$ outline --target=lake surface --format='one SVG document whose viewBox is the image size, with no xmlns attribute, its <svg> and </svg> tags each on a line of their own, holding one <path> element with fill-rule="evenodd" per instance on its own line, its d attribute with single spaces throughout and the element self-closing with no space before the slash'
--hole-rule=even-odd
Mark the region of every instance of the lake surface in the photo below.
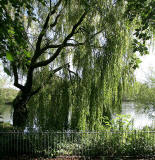
<svg viewBox="0 0 155 160">
<path fill-rule="evenodd" d="M 134 102 L 123 102 L 122 107 L 122 113 L 120 114 L 129 115 L 132 117 L 130 118 L 134 120 L 134 122 L 133 123 L 135 128 L 142 128 L 147 125 L 148 126 L 154 126 L 155 128 L 155 109 L 151 108 L 147 110 L 141 109 L 137 109 L 139 108 L 137 104 Z M 0 110 L 1 116 L 4 118 L 0 118 L 0 122 L 1 121 L 7 122 L 12 124 L 12 114 L 13 110 L 11 106 L 9 105 L 0 105 Z"/>
<path fill-rule="evenodd" d="M 0 105 L 0 121 L 7 122 L 12 124 L 12 114 L 13 110 L 11 106 L 12 105 Z"/>
<path fill-rule="evenodd" d="M 153 107 L 148 108 L 150 109 L 141 109 L 146 107 L 142 106 L 144 107 L 141 107 L 137 104 L 134 102 L 123 102 L 122 107 L 122 113 L 120 114 L 129 115 L 132 117 L 130 118 L 134 120 L 134 122 L 133 123 L 135 128 L 139 128 L 139 129 L 144 127 L 145 126 L 153 126 L 155 129 L 155 109 L 153 109 Z"/>
</svg>

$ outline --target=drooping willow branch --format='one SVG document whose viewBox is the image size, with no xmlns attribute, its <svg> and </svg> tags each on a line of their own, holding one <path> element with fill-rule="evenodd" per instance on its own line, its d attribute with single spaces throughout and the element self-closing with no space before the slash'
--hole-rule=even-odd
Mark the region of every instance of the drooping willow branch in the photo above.
<svg viewBox="0 0 155 160">
<path fill-rule="evenodd" d="M 19 85 L 18 78 L 19 80 L 18 74 L 17 67 L 15 63 L 12 63 L 13 70 L 14 78 L 14 85 L 18 88 L 22 90 L 24 90 L 24 86 L 20 84 Z"/>
<path fill-rule="evenodd" d="M 47 17 L 46 18 L 45 22 L 41 31 L 38 37 L 38 39 L 36 45 L 36 49 L 33 57 L 31 63 L 31 65 L 34 63 L 41 54 L 40 50 L 41 46 L 41 44 L 43 37 L 45 34 L 48 28 L 49 21 L 51 16 L 56 13 L 57 8 L 58 8 L 61 3 L 62 0 L 59 0 L 58 3 L 57 3 L 52 11 L 50 9 L 50 11 Z"/>
<path fill-rule="evenodd" d="M 41 31 L 38 37 L 36 44 L 34 55 L 31 60 L 30 66 L 29 66 L 27 74 L 27 79 L 25 85 L 23 86 L 18 83 L 18 74 L 14 65 L 13 69 L 15 80 L 15 86 L 22 90 L 24 89 L 27 92 L 31 92 L 33 79 L 33 73 L 35 68 L 42 67 L 47 65 L 54 61 L 61 52 L 65 47 L 74 47 L 85 44 L 83 43 L 67 43 L 67 41 L 71 39 L 71 37 L 75 34 L 78 27 L 80 26 L 84 19 L 87 14 L 87 11 L 85 11 L 77 22 L 78 23 L 74 24 L 71 31 L 66 37 L 63 41 L 62 44 L 46 44 L 42 49 L 41 46 L 42 42 L 48 28 L 49 28 L 49 24 L 50 18 L 53 14 L 55 14 L 62 1 L 63 0 L 59 0 L 52 10 L 50 10 L 50 11 L 46 18 L 45 22 Z M 56 48 L 56 50 L 48 60 L 37 62 L 37 59 L 50 48 Z M 60 16 L 60 12 L 56 17 L 54 22 L 52 23 L 50 27 L 54 27 L 57 23 Z M 58 68 L 58 69 L 53 72 L 55 72 L 62 68 Z"/>
<path fill-rule="evenodd" d="M 54 54 L 48 59 L 44 61 L 38 62 L 32 66 L 35 68 L 36 68 L 48 65 L 50 63 L 55 60 L 62 50 L 64 48 L 68 46 L 68 45 L 67 41 L 70 40 L 70 39 L 74 34 L 79 25 L 81 24 L 85 17 L 87 13 L 86 11 L 85 11 L 77 23 L 73 26 L 72 30 L 64 40 L 62 44 L 58 47 Z M 47 50 L 48 49 L 54 46 L 52 44 L 51 46 L 47 46 L 46 48 L 46 50 L 45 49 L 43 50 L 45 51 Z M 73 46 L 74 45 L 76 44 L 69 44 Z"/>
<path fill-rule="evenodd" d="M 64 68 L 68 68 L 69 64 L 70 63 L 67 63 L 63 65 L 59 67 L 58 67 L 55 69 L 51 71 L 51 72 L 44 82 L 35 90 L 31 92 L 31 96 L 32 96 L 40 91 L 45 84 L 46 83 L 50 80 L 53 75 L 59 71 Z"/>
</svg>

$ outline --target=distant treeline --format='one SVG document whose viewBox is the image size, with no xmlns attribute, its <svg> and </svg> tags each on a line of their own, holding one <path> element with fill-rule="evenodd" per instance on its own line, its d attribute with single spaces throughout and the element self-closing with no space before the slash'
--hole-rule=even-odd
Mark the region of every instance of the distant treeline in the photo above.
<svg viewBox="0 0 155 160">
<path fill-rule="evenodd" d="M 136 101 L 142 104 L 151 105 L 155 107 L 155 85 L 154 81 L 151 81 L 151 83 L 149 82 L 144 83 L 136 82 L 132 85 L 129 85 L 124 91 L 123 97 L 123 101 Z"/>
</svg>

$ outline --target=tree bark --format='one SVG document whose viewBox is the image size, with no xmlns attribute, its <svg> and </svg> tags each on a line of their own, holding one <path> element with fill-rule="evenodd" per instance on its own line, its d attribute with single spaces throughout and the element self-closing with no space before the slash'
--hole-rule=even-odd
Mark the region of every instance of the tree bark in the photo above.
<svg viewBox="0 0 155 160">
<path fill-rule="evenodd" d="M 27 104 L 30 98 L 30 97 L 29 93 L 24 93 L 21 91 L 14 100 L 13 103 L 13 107 L 14 111 L 13 114 L 13 125 L 14 127 L 23 128 L 26 126 L 27 118 L 28 120 L 28 115 Z"/>
</svg>

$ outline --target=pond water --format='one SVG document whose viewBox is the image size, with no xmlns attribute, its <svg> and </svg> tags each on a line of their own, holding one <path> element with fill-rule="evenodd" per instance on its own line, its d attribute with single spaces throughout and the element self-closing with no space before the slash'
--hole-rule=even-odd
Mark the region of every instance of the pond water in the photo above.
<svg viewBox="0 0 155 160">
<path fill-rule="evenodd" d="M 123 102 L 122 107 L 122 113 L 120 114 L 129 115 L 132 117 L 130 118 L 134 120 L 134 122 L 133 123 L 135 128 L 142 128 L 147 125 L 148 126 L 154 126 L 155 128 L 155 108 L 153 111 L 153 108 L 148 109 L 144 110 L 145 109 L 139 109 L 138 105 L 134 102 Z M 0 121 L 2 121 L 7 122 L 12 124 L 12 114 L 13 110 L 11 106 L 9 105 L 0 105 L 0 113 L 2 117 L 1 119 L 0 117 Z"/>
<path fill-rule="evenodd" d="M 155 109 L 152 108 L 154 107 L 149 107 L 149 108 L 148 110 L 146 106 L 141 107 L 143 106 L 140 107 L 140 104 L 136 104 L 135 102 L 123 102 L 122 107 L 122 113 L 120 114 L 129 115 L 131 116 L 131 119 L 133 119 L 133 123 L 135 128 L 139 128 L 139 129 L 144 127 L 145 126 L 151 126 L 155 128 Z M 144 108 L 146 109 L 141 109 Z"/>
<path fill-rule="evenodd" d="M 0 103 L 0 122 L 2 121 L 5 122 L 13 124 L 12 123 L 12 114 L 13 110 L 11 106 L 12 105 L 1 105 Z"/>
</svg>

